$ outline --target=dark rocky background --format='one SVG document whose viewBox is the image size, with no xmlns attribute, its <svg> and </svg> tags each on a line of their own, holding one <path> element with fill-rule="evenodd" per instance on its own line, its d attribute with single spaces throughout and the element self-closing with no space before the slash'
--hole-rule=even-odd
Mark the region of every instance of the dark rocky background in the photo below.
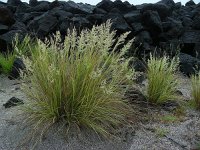
<svg viewBox="0 0 200 150">
<path fill-rule="evenodd" d="M 180 51 L 179 55 L 181 66 L 180 70 L 184 73 L 188 75 L 195 72 L 194 71 L 195 66 L 200 68 L 200 3 L 196 4 L 192 1 L 187 2 L 185 6 L 181 5 L 181 3 L 176 3 L 172 0 L 161 0 L 160 2 L 153 4 L 144 4 L 135 6 L 130 4 L 129 2 L 123 2 L 119 0 L 113 2 L 109 0 L 104 0 L 95 6 L 79 3 L 75 3 L 71 1 L 66 2 L 62 1 L 56 1 L 52 2 L 32 0 L 28 4 L 19 0 L 8 0 L 7 3 L 0 2 L 0 52 L 4 52 L 9 49 L 12 50 L 11 45 L 16 33 L 18 34 L 21 41 L 26 34 L 28 34 L 43 39 L 56 31 L 60 31 L 63 37 L 66 33 L 67 28 L 71 28 L 74 26 L 79 30 L 86 28 L 90 28 L 94 25 L 98 25 L 107 21 L 107 19 L 111 19 L 113 23 L 111 28 L 117 30 L 117 35 L 129 31 L 131 31 L 128 38 L 136 37 L 133 46 L 138 48 L 136 54 L 140 60 L 145 56 L 147 56 L 151 52 L 156 52 L 159 54 L 165 51 L 169 54 L 175 55 L 179 49 Z M 140 61 L 137 61 L 135 65 L 137 70 L 141 70 L 142 65 Z M 129 55 L 133 55 L 135 53 L 134 48 L 129 50 Z"/>
</svg>

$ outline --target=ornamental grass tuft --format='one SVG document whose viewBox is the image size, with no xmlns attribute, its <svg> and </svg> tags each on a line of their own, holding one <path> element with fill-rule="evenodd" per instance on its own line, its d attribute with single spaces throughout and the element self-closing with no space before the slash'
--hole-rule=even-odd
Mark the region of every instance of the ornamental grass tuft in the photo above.
<svg viewBox="0 0 200 150">
<path fill-rule="evenodd" d="M 162 58 L 157 58 L 151 55 L 149 60 L 148 61 L 148 67 L 147 76 L 148 80 L 147 91 L 147 95 L 148 99 L 151 103 L 160 104 L 165 102 L 168 100 L 174 100 L 177 98 L 176 94 L 176 90 L 178 83 L 178 82 L 175 76 L 178 69 L 179 62 L 177 58 L 173 57 L 175 58 L 170 59 L 170 58 L 166 56 L 160 57 Z"/>
<path fill-rule="evenodd" d="M 27 97 L 27 101 L 22 109 L 26 117 L 26 120 L 34 126 L 34 129 L 40 129 L 40 127 L 49 127 L 57 122 L 61 122 L 69 127 L 73 124 L 91 129 L 100 134 L 106 136 L 110 134 L 115 127 L 126 122 L 126 118 L 128 114 L 132 113 L 132 110 L 124 96 L 126 90 L 132 83 L 132 79 L 134 75 L 134 71 L 128 67 L 130 58 L 125 60 L 124 56 L 132 44 L 132 39 L 122 48 L 118 52 L 118 46 L 122 44 L 129 33 L 124 34 L 115 40 L 115 32 L 110 32 L 111 23 L 108 22 L 99 26 L 95 26 L 90 30 L 84 30 L 78 35 L 76 29 L 68 30 L 68 31 L 63 44 L 61 41 L 59 32 L 51 38 L 44 41 L 38 40 L 34 47 L 34 54 L 30 57 L 24 56 L 24 62 L 26 66 L 26 71 L 21 73 L 23 85 L 23 90 Z"/>
</svg>

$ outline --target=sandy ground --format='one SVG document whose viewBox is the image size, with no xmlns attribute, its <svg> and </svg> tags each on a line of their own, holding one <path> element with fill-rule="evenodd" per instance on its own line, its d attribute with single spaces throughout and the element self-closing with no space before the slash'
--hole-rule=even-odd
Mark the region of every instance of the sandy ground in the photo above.
<svg viewBox="0 0 200 150">
<path fill-rule="evenodd" d="M 191 109 L 187 109 L 184 116 L 182 116 L 180 120 L 172 122 L 155 121 L 155 119 L 150 119 L 144 122 L 137 122 L 137 128 L 126 127 L 118 131 L 119 138 L 115 138 L 111 140 L 101 138 L 95 134 L 90 132 L 85 131 L 85 133 L 81 132 L 80 134 L 72 134 L 67 138 L 65 138 L 59 134 L 55 134 L 55 130 L 54 129 L 45 136 L 42 141 L 35 149 L 40 150 L 189 150 L 194 148 L 200 141 L 200 112 Z M 18 107 L 14 107 L 5 109 L 3 106 L 10 98 L 14 96 L 21 99 L 25 100 L 25 96 L 23 94 L 20 90 L 20 86 L 19 81 L 15 80 L 10 80 L 6 77 L 0 74 L 0 150 L 28 150 L 32 148 L 32 143 L 28 142 L 23 145 L 19 145 L 19 143 L 24 136 L 27 131 L 26 127 L 21 127 L 21 120 L 15 119 L 20 117 L 18 117 Z M 186 77 L 180 76 L 181 84 L 179 90 L 183 95 L 184 100 L 190 100 L 190 88 L 189 81 Z M 148 108 L 148 116 L 155 116 L 151 118 L 156 118 L 156 116 L 160 116 L 171 115 L 171 112 L 162 110 L 157 110 L 153 108 Z"/>
</svg>

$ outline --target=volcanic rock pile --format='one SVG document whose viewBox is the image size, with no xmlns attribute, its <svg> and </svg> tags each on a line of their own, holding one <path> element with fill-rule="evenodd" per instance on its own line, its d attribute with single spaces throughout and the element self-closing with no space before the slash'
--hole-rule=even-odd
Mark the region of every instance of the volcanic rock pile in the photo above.
<svg viewBox="0 0 200 150">
<path fill-rule="evenodd" d="M 183 6 L 180 2 L 176 3 L 172 0 L 162 0 L 154 4 L 144 4 L 135 6 L 130 4 L 129 2 L 123 2 L 120 0 L 113 2 L 109 0 L 104 0 L 94 6 L 88 4 L 78 3 L 71 1 L 65 2 L 56 0 L 53 2 L 30 0 L 28 4 L 19 0 L 8 0 L 7 3 L 0 2 L 0 52 L 5 52 L 9 48 L 11 48 L 12 41 L 17 33 L 21 41 L 26 34 L 33 35 L 42 39 L 60 30 L 62 36 L 66 35 L 66 29 L 75 27 L 79 30 L 86 28 L 90 28 L 94 25 L 98 25 L 105 22 L 110 18 L 112 21 L 112 29 L 117 30 L 117 36 L 127 31 L 131 31 L 128 37 L 129 39 L 135 37 L 134 47 L 138 47 L 137 56 L 141 59 L 145 55 L 147 55 L 151 52 L 157 51 L 157 53 L 165 51 L 170 54 L 176 54 L 179 46 L 180 50 L 181 71 L 187 74 L 194 73 L 194 67 L 200 67 L 200 4 L 195 4 L 192 0 L 188 2 Z M 131 49 L 129 55 L 133 55 L 133 49 Z"/>
</svg>

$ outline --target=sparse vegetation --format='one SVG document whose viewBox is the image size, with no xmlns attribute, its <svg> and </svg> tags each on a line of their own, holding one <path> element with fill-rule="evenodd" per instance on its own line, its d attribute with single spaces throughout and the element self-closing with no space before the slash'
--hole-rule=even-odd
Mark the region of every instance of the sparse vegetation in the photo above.
<svg viewBox="0 0 200 150">
<path fill-rule="evenodd" d="M 34 44 L 31 40 L 29 36 L 26 36 L 22 41 L 22 42 L 19 41 L 18 36 L 19 35 L 16 35 L 15 40 L 14 42 L 13 40 L 13 50 L 12 52 L 8 52 L 3 54 L 4 53 L 0 53 L 0 72 L 1 72 L 7 75 L 11 72 L 15 58 L 20 56 L 23 55 L 27 55 L 31 53 L 30 51 L 30 47 L 32 47 L 31 49 L 34 51 L 33 48 L 34 48 Z"/>
<path fill-rule="evenodd" d="M 92 129 L 96 132 L 104 135 L 108 135 L 113 127 L 125 123 L 127 114 L 131 114 L 132 110 L 124 98 L 124 94 L 128 86 L 131 85 L 134 74 L 134 70 L 128 68 L 129 60 L 131 60 L 122 58 L 130 46 L 132 41 L 130 41 L 121 49 L 119 53 L 115 52 L 118 46 L 123 43 L 128 33 L 125 34 L 114 40 L 115 32 L 110 32 L 110 28 L 111 24 L 108 22 L 100 26 L 93 27 L 91 31 L 85 29 L 78 37 L 76 30 L 68 31 L 68 34 L 65 38 L 64 44 L 61 44 L 60 36 L 58 32 L 52 39 L 43 42 L 37 39 L 36 50 L 31 58 L 24 56 L 24 60 L 27 70 L 21 74 L 23 83 L 23 90 L 28 98 L 27 102 L 23 107 L 24 114 L 28 122 L 37 130 L 41 129 L 40 127 L 48 128 L 53 124 L 57 122 L 62 122 L 68 126 L 74 124 Z M 114 48 L 111 48 L 115 42 Z"/>
<path fill-rule="evenodd" d="M 161 57 L 163 58 L 158 58 L 154 57 L 151 55 L 149 60 L 148 61 L 148 68 L 147 75 L 148 81 L 147 90 L 147 94 L 148 100 L 152 103 L 159 104 L 164 102 L 168 100 L 174 100 L 177 98 L 176 95 L 176 88 L 178 84 L 178 81 L 175 76 L 177 69 L 178 71 L 178 67 L 179 61 L 178 62 L 177 58 L 172 58 L 170 61 L 170 58 L 166 56 Z"/>
<path fill-rule="evenodd" d="M 198 74 L 194 75 L 192 75 L 191 79 L 192 87 L 192 91 L 191 92 L 193 100 L 192 103 L 196 108 L 200 109 L 200 71 Z"/>
<path fill-rule="evenodd" d="M 26 35 L 22 41 L 19 41 L 18 35 L 16 35 L 15 40 L 13 42 L 14 51 L 16 55 L 16 56 L 21 57 L 23 55 L 27 56 L 31 56 L 34 52 L 36 47 L 35 45 L 37 44 L 35 40 L 34 42 L 34 39 L 31 39 L 29 35 Z"/>
<path fill-rule="evenodd" d="M 164 128 L 157 128 L 156 127 L 155 132 L 158 137 L 163 137 L 170 131 Z"/>
<path fill-rule="evenodd" d="M 183 102 L 185 103 L 181 103 L 179 107 L 176 108 L 173 112 L 176 117 L 181 118 L 186 115 L 186 110 L 188 106 L 187 107 L 188 103 L 187 105 L 188 102 Z"/>
<path fill-rule="evenodd" d="M 172 114 L 171 115 L 169 114 L 170 115 L 165 115 L 161 117 L 160 116 L 160 121 L 166 123 L 173 123 L 179 121 L 179 118 L 176 116 Z"/>
<path fill-rule="evenodd" d="M 0 72 L 1 72 L 5 74 L 9 74 L 12 70 L 13 65 L 15 58 L 15 54 L 13 53 L 4 54 L 0 53 Z"/>
</svg>

